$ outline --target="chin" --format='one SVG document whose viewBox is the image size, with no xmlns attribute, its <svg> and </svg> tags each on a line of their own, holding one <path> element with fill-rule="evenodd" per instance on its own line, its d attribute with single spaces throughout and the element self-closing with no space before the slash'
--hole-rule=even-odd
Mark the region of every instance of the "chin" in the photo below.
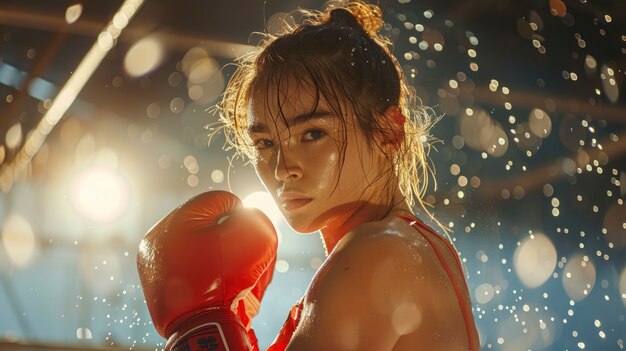
<svg viewBox="0 0 626 351">
<path fill-rule="evenodd" d="M 306 235 L 311 234 L 320 229 L 318 228 L 314 228 L 313 226 L 309 225 L 302 220 L 294 217 L 295 216 L 284 216 L 286 221 L 291 228 L 297 233 L 299 234 Z"/>
</svg>

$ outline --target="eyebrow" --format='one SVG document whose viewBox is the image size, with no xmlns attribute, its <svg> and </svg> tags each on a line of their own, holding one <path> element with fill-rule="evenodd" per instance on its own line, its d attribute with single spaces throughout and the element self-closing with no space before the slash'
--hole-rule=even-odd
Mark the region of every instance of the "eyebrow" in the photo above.
<svg viewBox="0 0 626 351">
<path fill-rule="evenodd" d="M 312 113 L 310 112 L 298 115 L 296 117 L 287 120 L 287 126 L 290 127 L 308 122 L 313 119 L 321 119 L 327 117 L 335 117 L 330 111 L 315 111 Z M 266 125 L 260 122 L 256 122 L 249 126 L 248 131 L 252 133 L 267 133 L 268 130 Z"/>
</svg>

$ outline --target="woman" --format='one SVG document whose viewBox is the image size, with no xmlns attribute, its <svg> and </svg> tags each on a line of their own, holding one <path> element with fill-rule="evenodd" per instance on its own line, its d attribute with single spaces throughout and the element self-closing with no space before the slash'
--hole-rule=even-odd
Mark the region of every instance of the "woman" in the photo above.
<svg viewBox="0 0 626 351">
<path fill-rule="evenodd" d="M 320 232 L 328 256 L 300 301 L 292 310 L 280 333 L 269 350 L 478 350 L 480 346 L 471 308 L 471 302 L 458 256 L 451 244 L 417 219 L 412 210 L 416 202 L 430 215 L 421 199 L 426 189 L 429 168 L 425 151 L 429 141 L 429 130 L 435 122 L 425 107 L 414 105 L 416 99 L 404 80 L 400 66 L 390 51 L 390 43 L 377 32 L 383 24 L 379 7 L 353 1 L 344 7 L 330 8 L 324 12 L 300 10 L 305 19 L 297 28 L 286 26 L 285 32 L 277 36 L 268 35 L 256 52 L 242 58 L 218 106 L 229 143 L 252 163 L 260 179 L 274 198 L 291 227 L 301 233 Z"/>
</svg>

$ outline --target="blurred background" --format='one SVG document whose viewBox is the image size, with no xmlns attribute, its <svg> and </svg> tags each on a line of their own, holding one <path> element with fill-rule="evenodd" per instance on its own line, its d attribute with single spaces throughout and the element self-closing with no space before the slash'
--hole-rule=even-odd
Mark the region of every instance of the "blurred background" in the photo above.
<svg viewBox="0 0 626 351">
<path fill-rule="evenodd" d="M 142 235 L 165 214 L 193 195 L 213 189 L 229 190 L 268 213 L 281 233 L 276 272 L 254 324 L 263 350 L 271 343 L 295 301 L 303 295 L 313 274 L 325 259 L 319 234 L 298 235 L 288 228 L 251 168 L 224 148 L 224 138 L 218 134 L 209 142 L 206 125 L 217 120 L 210 112 L 232 73 L 234 58 L 251 50 L 258 39 L 250 32 L 278 30 L 283 19 L 291 21 L 287 11 L 300 7 L 322 9 L 326 2 L 313 0 L 145 1 L 96 0 L 80 1 L 1 0 L 0 7 L 0 350 L 97 349 L 155 350 L 165 345 L 151 323 L 136 271 L 135 254 Z M 623 350 L 626 337 L 626 128 L 625 70 L 626 66 L 626 2 L 603 0 L 492 0 L 474 1 L 394 0 L 380 2 L 386 23 L 382 31 L 395 42 L 394 52 L 423 103 L 444 116 L 431 132 L 440 140 L 429 153 L 437 174 L 426 198 L 436 216 L 454 230 L 451 235 L 464 263 L 482 345 L 482 350 Z"/>
</svg>

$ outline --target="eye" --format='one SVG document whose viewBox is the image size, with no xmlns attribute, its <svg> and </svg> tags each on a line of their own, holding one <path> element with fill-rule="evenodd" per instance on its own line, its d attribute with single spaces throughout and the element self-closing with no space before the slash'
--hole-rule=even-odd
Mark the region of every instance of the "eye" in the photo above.
<svg viewBox="0 0 626 351">
<path fill-rule="evenodd" d="M 322 137 L 327 134 L 323 131 L 318 129 L 312 129 L 314 130 L 310 130 L 305 133 L 304 132 L 305 140 L 308 141 L 315 141 L 322 138 Z M 305 137 L 310 134 L 310 138 Z"/>
<path fill-rule="evenodd" d="M 258 139 L 253 142 L 253 147 L 255 147 L 257 149 L 267 149 L 272 147 L 273 145 L 272 141 L 268 139 Z"/>
</svg>

